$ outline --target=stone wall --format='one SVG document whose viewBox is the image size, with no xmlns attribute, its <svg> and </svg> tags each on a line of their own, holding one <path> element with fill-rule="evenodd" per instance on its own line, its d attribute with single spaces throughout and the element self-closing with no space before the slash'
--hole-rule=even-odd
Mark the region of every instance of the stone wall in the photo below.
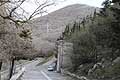
<svg viewBox="0 0 120 80">
<path fill-rule="evenodd" d="M 63 47 L 63 55 L 62 68 L 64 69 L 68 69 L 72 66 L 71 55 L 73 52 L 73 44 L 72 43 L 64 42 Z"/>
</svg>

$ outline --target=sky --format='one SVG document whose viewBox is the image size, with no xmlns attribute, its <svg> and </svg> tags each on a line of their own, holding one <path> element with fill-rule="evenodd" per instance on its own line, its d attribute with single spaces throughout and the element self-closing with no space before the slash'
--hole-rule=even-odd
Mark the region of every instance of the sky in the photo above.
<svg viewBox="0 0 120 80">
<path fill-rule="evenodd" d="M 51 12 L 58 9 L 62 8 L 68 5 L 77 4 L 84 4 L 96 7 L 102 7 L 101 4 L 104 3 L 102 2 L 106 0 L 66 0 L 62 2 L 60 2 L 55 6 L 52 7 L 50 11 Z"/>
<path fill-rule="evenodd" d="M 84 4 L 96 7 L 102 7 L 101 4 L 104 3 L 102 2 L 106 0 L 53 0 L 56 1 L 56 5 L 53 5 L 49 7 L 46 9 L 48 13 L 52 12 L 59 9 L 69 5 L 76 4 Z M 32 11 L 34 11 L 36 7 L 33 1 L 35 0 L 28 0 L 23 6 L 26 11 L 30 13 L 32 13 Z M 47 0 L 37 0 L 40 4 L 45 1 Z"/>
</svg>

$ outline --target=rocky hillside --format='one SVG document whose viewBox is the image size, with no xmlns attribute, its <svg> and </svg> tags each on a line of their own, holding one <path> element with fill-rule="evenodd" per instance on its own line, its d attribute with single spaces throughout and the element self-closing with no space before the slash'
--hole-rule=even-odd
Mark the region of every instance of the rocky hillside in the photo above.
<svg viewBox="0 0 120 80">
<path fill-rule="evenodd" d="M 33 44 L 35 44 L 36 49 L 41 50 L 41 48 L 46 51 L 53 48 L 54 46 L 54 44 L 56 40 L 61 34 L 65 28 L 65 26 L 66 24 L 74 22 L 75 20 L 79 21 L 83 19 L 82 18 L 93 13 L 95 9 L 96 8 L 85 5 L 79 4 L 73 4 L 75 5 L 71 5 L 58 10 L 54 12 L 50 13 L 49 14 L 35 19 L 31 22 L 30 26 L 32 26 L 33 35 L 32 33 L 33 40 Z"/>
</svg>

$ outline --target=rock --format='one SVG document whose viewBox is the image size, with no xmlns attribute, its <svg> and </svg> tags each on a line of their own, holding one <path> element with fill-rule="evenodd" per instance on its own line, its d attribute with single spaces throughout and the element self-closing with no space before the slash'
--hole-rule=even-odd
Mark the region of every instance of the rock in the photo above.
<svg viewBox="0 0 120 80">
<path fill-rule="evenodd" d="M 89 80 L 87 77 L 83 76 L 79 77 L 82 79 L 80 80 Z"/>
<path fill-rule="evenodd" d="M 113 64 L 120 64 L 120 57 L 117 57 L 114 61 L 113 59 Z"/>
</svg>

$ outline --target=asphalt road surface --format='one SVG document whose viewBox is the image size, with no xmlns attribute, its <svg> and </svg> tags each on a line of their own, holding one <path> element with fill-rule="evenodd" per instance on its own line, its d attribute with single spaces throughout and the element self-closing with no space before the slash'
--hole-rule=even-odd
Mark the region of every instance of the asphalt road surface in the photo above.
<svg viewBox="0 0 120 80">
<path fill-rule="evenodd" d="M 38 60 L 34 61 L 33 62 L 26 65 L 25 66 L 25 71 L 21 78 L 21 80 L 67 80 L 68 76 L 61 75 L 60 73 L 57 73 L 53 71 L 47 71 L 47 67 L 55 60 L 53 59 L 44 64 L 39 66 L 35 66 L 40 62 Z"/>
</svg>

